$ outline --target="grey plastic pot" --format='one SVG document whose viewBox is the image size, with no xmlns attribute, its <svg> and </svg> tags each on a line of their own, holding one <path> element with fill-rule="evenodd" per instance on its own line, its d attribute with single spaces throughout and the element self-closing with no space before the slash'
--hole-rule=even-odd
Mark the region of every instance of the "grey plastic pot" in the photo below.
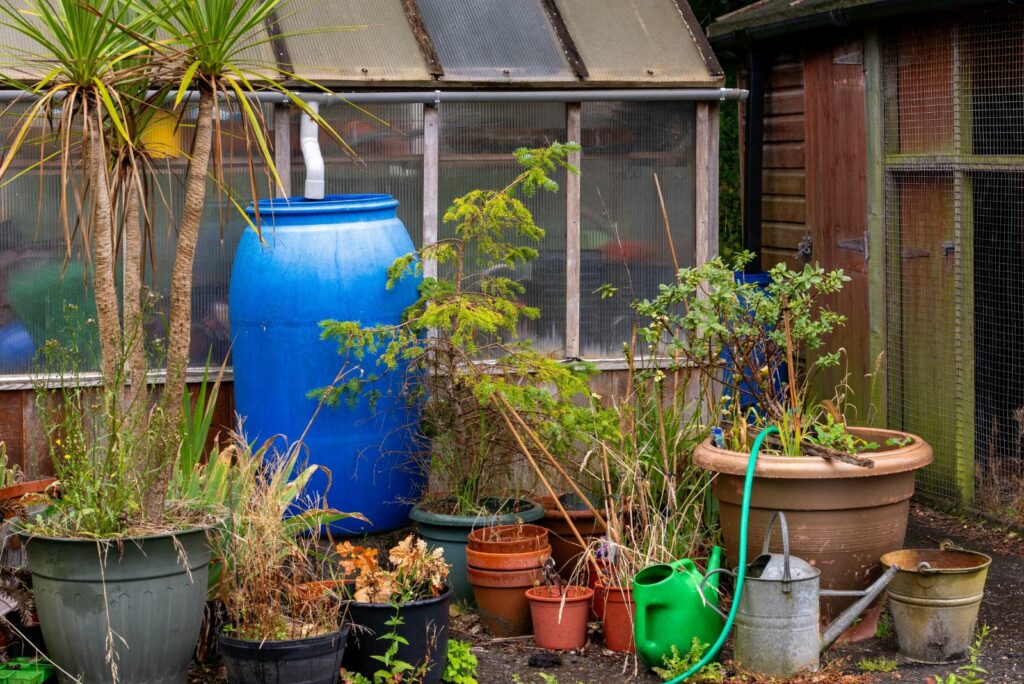
<svg viewBox="0 0 1024 684">
<path fill-rule="evenodd" d="M 210 555 L 206 528 L 181 532 L 122 540 L 117 542 L 22 536 L 26 548 L 40 624 L 49 655 L 60 668 L 89 684 L 100 684 L 114 681 L 107 661 L 107 634 L 113 631 L 113 646 L 120 684 L 184 684 L 203 619 Z M 66 675 L 60 674 L 61 682 L 74 682 Z"/>
<path fill-rule="evenodd" d="M 483 527 L 514 524 L 520 521 L 527 523 L 536 521 L 543 517 L 544 509 L 535 502 L 525 499 L 519 499 L 514 501 L 506 502 L 504 508 L 515 506 L 521 510 L 513 513 L 473 516 L 463 516 L 434 513 L 423 509 L 421 504 L 414 507 L 409 517 L 416 522 L 420 536 L 427 541 L 431 548 L 443 548 L 445 560 L 452 565 L 447 580 L 456 601 L 475 603 L 473 591 L 467 578 L 465 549 L 468 543 L 468 535 L 473 529 Z"/>
</svg>

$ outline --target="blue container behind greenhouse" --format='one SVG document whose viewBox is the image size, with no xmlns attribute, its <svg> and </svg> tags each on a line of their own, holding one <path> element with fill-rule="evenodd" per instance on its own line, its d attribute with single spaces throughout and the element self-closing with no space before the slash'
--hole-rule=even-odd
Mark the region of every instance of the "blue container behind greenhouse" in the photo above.
<svg viewBox="0 0 1024 684">
<path fill-rule="evenodd" d="M 356 320 L 365 325 L 398 323 L 404 309 L 416 300 L 418 280 L 411 277 L 386 290 L 386 268 L 398 257 L 415 249 L 396 212 L 398 202 L 388 195 L 338 195 L 315 201 L 300 198 L 264 200 L 259 205 L 264 245 L 249 227 L 240 241 L 231 276 L 230 305 L 235 408 L 244 420 L 244 432 L 251 442 L 283 434 L 290 442 L 300 439 L 318 404 L 307 396 L 311 390 L 331 384 L 344 363 L 335 342 L 321 340 L 319 323 L 325 319 Z M 334 531 L 345 533 L 385 531 L 407 524 L 411 502 L 417 498 L 424 479 L 411 458 L 412 436 L 408 428 L 417 418 L 397 393 L 401 383 L 401 372 L 377 382 L 382 395 L 373 406 L 363 397 L 353 407 L 342 400 L 336 408 L 323 407 L 304 441 L 309 462 L 325 466 L 332 474 L 326 503 L 338 510 L 363 513 L 372 523 L 341 521 Z M 306 494 L 324 494 L 328 477 L 318 474 Z M 369 370 L 376 370 L 376 356 L 368 354 L 362 365 Z"/>
</svg>

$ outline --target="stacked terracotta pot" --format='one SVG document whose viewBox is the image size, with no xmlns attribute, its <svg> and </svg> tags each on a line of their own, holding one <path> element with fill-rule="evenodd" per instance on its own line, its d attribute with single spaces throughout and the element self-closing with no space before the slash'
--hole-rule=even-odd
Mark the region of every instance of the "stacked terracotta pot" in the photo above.
<svg viewBox="0 0 1024 684">
<path fill-rule="evenodd" d="M 531 632 L 531 616 L 526 591 L 543 582 L 543 566 L 551 554 L 547 529 L 535 525 L 519 524 L 479 528 L 470 532 L 466 550 L 467 574 L 484 624 L 494 636 L 504 637 L 525 635 Z"/>
</svg>

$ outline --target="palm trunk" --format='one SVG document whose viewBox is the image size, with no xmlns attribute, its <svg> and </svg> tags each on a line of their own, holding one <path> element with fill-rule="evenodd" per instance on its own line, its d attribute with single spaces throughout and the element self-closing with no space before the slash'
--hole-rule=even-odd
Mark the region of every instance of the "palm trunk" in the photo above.
<svg viewBox="0 0 1024 684">
<path fill-rule="evenodd" d="M 134 416 L 141 416 L 145 409 L 145 391 L 147 366 L 145 344 L 145 328 L 142 309 L 142 239 L 140 205 L 141 200 L 136 182 L 137 178 L 135 172 L 130 170 L 125 180 L 124 245 L 124 286 L 123 301 L 124 329 L 130 388 L 126 394 L 127 410 Z M 139 421 L 132 420 L 130 424 L 139 425 Z"/>
<path fill-rule="evenodd" d="M 119 391 L 117 385 L 123 377 L 120 365 L 122 340 L 118 296 L 116 285 L 115 264 L 113 245 L 114 228 L 106 152 L 102 127 L 98 119 L 101 105 L 96 102 L 96 120 L 86 117 L 86 133 L 88 137 L 91 190 L 93 195 L 91 220 L 93 236 L 93 259 L 95 299 L 102 358 L 102 373 L 104 382 L 108 390 Z"/>
<path fill-rule="evenodd" d="M 185 374 L 190 352 L 193 265 L 206 193 L 208 171 L 213 141 L 213 92 L 205 88 L 200 97 L 190 163 L 185 185 L 185 203 L 178 234 L 170 287 L 170 314 L 167 347 L 167 377 L 160 404 L 164 420 L 160 442 L 156 449 L 153 482 L 147 490 L 143 513 L 150 520 L 158 520 L 161 514 L 178 447 L 178 430 L 185 387 Z"/>
</svg>

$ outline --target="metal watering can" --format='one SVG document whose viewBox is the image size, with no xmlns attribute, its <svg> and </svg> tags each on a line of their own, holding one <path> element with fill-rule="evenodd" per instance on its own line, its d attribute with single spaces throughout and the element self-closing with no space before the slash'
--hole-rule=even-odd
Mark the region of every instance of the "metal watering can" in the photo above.
<svg viewBox="0 0 1024 684">
<path fill-rule="evenodd" d="M 660 564 L 647 567 L 635 575 L 633 583 L 633 597 L 635 605 L 634 632 L 636 652 L 648 667 L 662 666 L 664 657 L 670 655 L 673 645 L 683 654 L 690 652 L 693 638 L 698 638 L 702 644 L 713 644 L 723 627 L 718 614 L 717 575 L 713 576 L 710 583 L 704 584 L 704 575 L 690 559 L 682 559 L 669 564 Z M 720 568 L 722 549 L 716 546 L 712 549 L 707 566 L 709 572 Z"/>
<path fill-rule="evenodd" d="M 777 511 L 772 514 L 766 531 L 761 555 L 748 565 L 744 586 L 734 625 L 734 661 L 744 669 L 774 677 L 789 677 L 801 671 L 817 671 L 819 664 L 819 654 L 828 648 L 882 592 L 898 572 L 898 568 L 891 567 L 865 591 L 821 590 L 819 586 L 820 570 L 801 559 L 790 555 L 787 523 L 783 512 Z M 819 635 L 819 600 L 821 596 L 861 597 Z M 775 520 L 781 522 L 783 554 L 768 553 Z M 704 581 L 721 572 L 736 575 L 725 568 L 709 572 Z"/>
</svg>

